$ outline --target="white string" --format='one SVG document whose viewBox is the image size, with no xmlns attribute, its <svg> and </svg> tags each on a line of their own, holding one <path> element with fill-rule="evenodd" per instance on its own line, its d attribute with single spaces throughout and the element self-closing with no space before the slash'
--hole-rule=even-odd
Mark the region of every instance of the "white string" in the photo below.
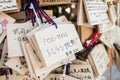
<svg viewBox="0 0 120 80">
<path fill-rule="evenodd" d="M 32 3 L 30 5 L 31 10 L 32 8 L 34 13 L 36 17 L 36 19 L 37 20 L 39 27 L 41 24 L 41 23 L 38 16 Z"/>
<path fill-rule="evenodd" d="M 67 62 L 64 67 L 63 76 L 64 77 L 66 72 L 66 68 Z"/>
<path fill-rule="evenodd" d="M 8 70 L 8 80 L 12 80 L 11 77 L 9 69 Z"/>
</svg>

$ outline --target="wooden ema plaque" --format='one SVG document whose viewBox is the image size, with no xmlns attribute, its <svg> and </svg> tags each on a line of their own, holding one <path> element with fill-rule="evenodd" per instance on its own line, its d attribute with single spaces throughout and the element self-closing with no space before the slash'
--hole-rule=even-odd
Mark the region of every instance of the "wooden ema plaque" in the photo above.
<svg viewBox="0 0 120 80">
<path fill-rule="evenodd" d="M 106 71 L 108 63 L 109 63 L 109 58 L 106 50 L 103 44 L 99 44 L 97 45 L 96 45 L 90 53 L 90 55 L 88 57 L 90 63 L 92 67 L 96 77 L 101 75 Z"/>
<path fill-rule="evenodd" d="M 89 0 L 82 0 L 84 1 L 84 5 L 87 16 L 88 22 L 92 25 L 101 24 L 109 22 L 109 18 L 107 13 L 107 9 L 108 9 L 107 3 L 103 2 L 103 0 L 98 0 L 100 1 L 96 0 L 91 0 L 93 1 Z"/>
</svg>

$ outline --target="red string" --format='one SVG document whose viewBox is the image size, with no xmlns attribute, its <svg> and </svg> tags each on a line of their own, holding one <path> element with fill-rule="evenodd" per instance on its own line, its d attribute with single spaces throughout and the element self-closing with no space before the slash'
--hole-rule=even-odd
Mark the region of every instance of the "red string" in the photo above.
<svg viewBox="0 0 120 80">
<path fill-rule="evenodd" d="M 45 18 L 48 22 L 53 24 L 52 20 L 46 15 L 39 10 L 36 11 L 40 14 L 38 15 L 42 15 L 44 18 L 45 16 Z"/>
<path fill-rule="evenodd" d="M 85 41 L 84 46 L 87 48 L 89 48 L 95 44 L 98 39 L 99 39 L 102 34 L 103 33 L 100 33 L 97 31 L 93 33 L 90 37 L 90 38 Z"/>
<path fill-rule="evenodd" d="M 6 76 L 6 80 L 8 80 L 8 69 L 5 70 Z"/>
</svg>

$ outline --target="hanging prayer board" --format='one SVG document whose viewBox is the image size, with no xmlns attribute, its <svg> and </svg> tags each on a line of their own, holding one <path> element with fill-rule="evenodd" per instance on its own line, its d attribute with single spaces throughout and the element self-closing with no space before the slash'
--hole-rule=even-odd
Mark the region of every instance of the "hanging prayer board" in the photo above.
<svg viewBox="0 0 120 80">
<path fill-rule="evenodd" d="M 104 33 L 112 30 L 116 28 L 116 26 L 111 23 L 107 23 L 103 24 L 100 24 L 98 27 L 99 31 L 102 33 Z"/>
<path fill-rule="evenodd" d="M 90 55 L 88 57 L 90 63 L 92 67 L 95 74 L 95 76 L 97 76 L 101 75 L 106 71 L 108 63 L 109 63 L 109 58 L 106 50 L 103 44 L 99 44 L 97 45 L 96 45 L 90 53 Z"/>
<path fill-rule="evenodd" d="M 79 64 L 77 65 L 70 65 L 70 76 L 74 77 L 80 80 L 95 80 L 94 77 L 93 72 L 91 66 L 92 65 L 86 64 Z"/>
<path fill-rule="evenodd" d="M 34 75 L 34 73 L 31 62 L 30 61 L 29 55 L 27 54 L 28 52 L 25 46 L 25 44 L 29 43 L 26 41 L 22 41 L 21 44 L 22 51 L 25 58 L 26 63 L 28 67 L 30 74 L 30 75 Z"/>
<path fill-rule="evenodd" d="M 78 35 L 76 31 L 75 26 L 72 24 L 57 24 L 58 28 L 56 29 L 54 25 L 47 28 L 43 30 L 39 31 L 34 34 L 34 37 L 38 46 L 39 50 L 42 53 L 38 53 L 41 55 L 41 59 L 43 63 L 45 66 L 49 66 L 56 63 L 61 60 L 68 57 L 68 56 L 77 52 L 83 49 L 83 48 Z"/>
<path fill-rule="evenodd" d="M 1 44 L 5 37 L 7 33 L 6 34 L 7 25 L 9 24 L 13 24 L 15 21 L 15 19 L 2 12 L 0 12 L 0 44 Z"/>
<path fill-rule="evenodd" d="M 34 33 L 38 31 L 43 27 L 47 25 L 43 24 L 40 24 L 42 25 L 39 25 L 39 27 L 37 27 L 29 32 L 27 34 L 27 38 L 33 49 L 36 53 L 38 57 L 39 57 L 39 53 L 38 55 L 39 52 L 37 46 L 35 46 L 34 40 L 32 38 Z M 39 58 L 39 59 L 40 59 L 41 58 Z"/>
<path fill-rule="evenodd" d="M 20 12 L 21 6 L 21 0 L 16 0 L 17 4 L 17 9 L 11 10 L 7 10 L 3 12 L 8 13 Z"/>
<path fill-rule="evenodd" d="M 23 42 L 21 43 L 23 47 L 24 46 L 23 50 L 25 48 L 26 49 L 26 53 L 24 53 L 26 56 L 25 57 L 28 65 L 28 60 L 30 65 L 29 65 L 31 68 L 29 68 L 29 70 L 31 72 L 31 70 L 32 70 L 32 73 L 34 73 L 36 77 L 37 76 L 37 77 L 40 76 L 41 77 L 41 76 L 44 77 L 44 76 L 46 77 L 48 74 L 47 75 L 44 73 L 41 72 L 41 68 L 43 68 L 43 66 L 42 64 L 38 58 L 32 47 L 31 46 L 29 43 Z M 49 72 L 49 70 L 48 71 Z M 31 68 L 32 68 L 32 69 Z M 38 74 L 39 73 L 39 74 Z M 44 75 L 43 75 L 44 74 Z"/>
<path fill-rule="evenodd" d="M 8 43 L 8 56 L 10 57 L 23 56 L 20 44 L 21 41 L 25 41 L 26 39 L 26 37 L 24 37 L 26 33 L 27 33 L 34 28 L 31 24 L 31 22 L 25 22 L 27 23 L 22 23 L 18 24 L 20 23 L 12 24 L 8 25 L 7 31 Z M 13 46 L 14 43 L 14 48 Z"/>
<path fill-rule="evenodd" d="M 35 51 L 38 57 L 40 58 L 38 52 L 39 54 L 39 50 L 37 46 L 36 45 L 33 35 L 34 33 L 40 30 L 44 30 L 43 29 L 50 26 L 49 24 L 43 24 L 39 25 L 39 27 L 37 27 L 28 33 L 27 34 L 28 41 L 29 41 L 32 47 Z M 56 23 L 60 23 L 65 24 L 63 23 L 68 23 L 68 21 L 66 17 L 64 16 L 60 16 L 60 17 L 53 19 Z"/>
<path fill-rule="evenodd" d="M 95 25 L 104 23 L 108 23 L 109 22 L 109 18 L 107 12 L 108 7 L 107 3 L 106 3 L 102 0 L 97 1 L 99 0 L 91 0 L 93 1 L 89 0 L 83 0 L 86 13 L 88 21 L 88 23 L 92 24 L 90 25 Z"/>
<path fill-rule="evenodd" d="M 75 56 L 73 55 L 72 55 L 65 59 L 60 61 L 57 63 L 53 65 L 48 67 L 44 67 L 40 60 L 39 61 L 38 57 L 34 51 L 29 43 L 25 44 L 24 44 L 26 48 L 27 52 L 26 55 L 27 53 L 30 59 L 31 65 L 35 74 L 35 76 L 39 77 L 41 80 L 43 80 L 43 78 L 45 78 L 51 71 L 60 66 L 63 65 L 69 61 L 71 61 L 75 60 Z M 23 44 L 23 43 L 22 42 L 22 44 Z"/>
<path fill-rule="evenodd" d="M 34 39 L 33 36 L 34 33 L 40 30 L 44 30 L 43 29 L 50 26 L 49 24 L 43 24 L 39 25 L 39 27 L 37 27 L 28 33 L 27 34 L 28 41 L 29 41 L 32 47 L 35 51 L 38 57 L 40 58 L 38 53 L 39 53 L 38 47 L 37 47 Z M 60 16 L 60 17 L 53 19 L 56 23 L 60 23 L 65 24 L 63 23 L 68 23 L 68 21 L 66 17 L 64 16 Z"/>
<path fill-rule="evenodd" d="M 63 74 L 51 74 L 44 79 L 46 80 L 80 80 L 78 79 L 67 75 L 63 76 Z"/>
<path fill-rule="evenodd" d="M 120 29 L 117 25 L 116 28 L 102 34 L 102 37 L 101 35 L 100 39 L 106 46 L 110 48 L 113 47 L 113 43 L 117 42 L 115 41 L 120 41 Z"/>
<path fill-rule="evenodd" d="M 0 3 L 0 11 L 13 10 L 17 9 L 17 4 L 16 0 L 1 0 Z"/>
</svg>

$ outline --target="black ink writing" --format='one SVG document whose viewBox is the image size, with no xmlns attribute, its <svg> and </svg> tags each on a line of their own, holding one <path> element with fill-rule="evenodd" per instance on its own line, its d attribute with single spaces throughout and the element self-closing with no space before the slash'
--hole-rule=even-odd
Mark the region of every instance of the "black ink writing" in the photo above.
<svg viewBox="0 0 120 80">
<path fill-rule="evenodd" d="M 13 32 L 15 34 L 20 35 L 24 34 L 23 35 L 29 32 L 30 31 L 23 28 L 16 28 L 18 29 L 14 29 Z"/>
<path fill-rule="evenodd" d="M 84 75 L 83 77 L 83 75 L 79 75 L 75 76 L 71 75 L 71 77 L 74 77 L 80 80 L 93 80 L 92 76 L 88 75 Z"/>
<path fill-rule="evenodd" d="M 26 41 L 27 39 L 24 35 L 28 33 L 30 30 L 23 28 L 17 28 L 13 30 L 13 34 L 18 36 L 17 37 L 13 39 L 15 40 L 22 41 Z"/>
<path fill-rule="evenodd" d="M 14 39 L 14 40 L 18 40 L 19 42 L 22 41 L 26 41 L 27 39 L 27 37 L 22 36 L 24 37 L 20 36 L 19 37 Z"/>
<path fill-rule="evenodd" d="M 90 73 L 92 72 L 88 69 L 90 68 L 82 68 L 78 69 L 74 68 L 74 69 L 69 72 L 72 73 Z"/>
<path fill-rule="evenodd" d="M 0 3 L 8 3 L 12 2 L 12 0 L 1 0 Z"/>
<path fill-rule="evenodd" d="M 109 20 L 106 12 L 107 12 L 108 7 L 106 3 L 105 4 L 103 0 L 86 0 L 85 4 L 86 2 L 86 6 L 88 13 L 87 17 L 88 16 L 90 16 L 90 19 L 89 20 L 92 25 L 103 23 L 105 23 L 109 22 Z M 93 19 L 93 17 L 94 17 L 94 18 Z M 102 17 L 102 18 L 101 19 L 101 17 Z"/>
<path fill-rule="evenodd" d="M 61 40 L 61 39 L 69 37 L 67 36 L 69 35 L 65 32 L 66 33 L 56 34 L 55 36 L 49 37 L 43 39 L 44 41 L 44 45 L 46 45 L 50 43 L 56 42 L 57 40 Z"/>
<path fill-rule="evenodd" d="M 75 53 L 80 49 L 74 47 L 75 45 L 77 45 L 77 42 L 78 42 L 77 38 L 74 39 L 72 39 L 62 45 L 62 44 L 61 45 L 58 45 L 52 48 L 46 49 L 46 50 L 49 56 L 52 56 L 57 54 L 60 54 L 64 52 L 66 54 L 66 56 L 70 55 L 70 54 Z M 68 50 L 66 51 L 66 50 Z M 73 47 L 73 48 L 72 47 Z M 71 49 L 72 48 L 72 49 Z"/>
</svg>

